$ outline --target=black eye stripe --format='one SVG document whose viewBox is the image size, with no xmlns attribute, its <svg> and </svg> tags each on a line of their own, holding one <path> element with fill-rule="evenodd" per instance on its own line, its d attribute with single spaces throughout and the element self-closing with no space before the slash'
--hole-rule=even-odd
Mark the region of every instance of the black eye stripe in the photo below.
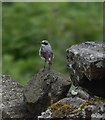
<svg viewBox="0 0 105 120">
<path fill-rule="evenodd" d="M 49 44 L 45 42 L 44 44 L 47 45 Z"/>
<path fill-rule="evenodd" d="M 49 44 L 46 42 L 42 42 L 42 44 L 47 45 Z"/>
</svg>

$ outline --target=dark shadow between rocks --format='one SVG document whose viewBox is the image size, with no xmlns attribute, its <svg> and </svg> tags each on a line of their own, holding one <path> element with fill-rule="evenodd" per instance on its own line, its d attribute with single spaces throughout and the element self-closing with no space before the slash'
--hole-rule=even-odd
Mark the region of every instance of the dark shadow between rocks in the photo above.
<svg viewBox="0 0 105 120">
<path fill-rule="evenodd" d="M 101 78 L 103 79 L 97 80 L 99 79 L 92 80 L 90 81 L 83 73 L 83 77 L 81 81 L 80 79 L 80 82 L 78 84 L 82 87 L 88 90 L 88 92 L 90 95 L 94 95 L 105 98 L 105 89 L 104 91 L 105 87 L 104 84 L 105 86 L 105 77 Z"/>
</svg>

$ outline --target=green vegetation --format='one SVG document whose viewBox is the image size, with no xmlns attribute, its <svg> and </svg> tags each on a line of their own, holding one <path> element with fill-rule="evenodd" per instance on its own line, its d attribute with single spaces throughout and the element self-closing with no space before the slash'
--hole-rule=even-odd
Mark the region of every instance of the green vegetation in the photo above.
<svg viewBox="0 0 105 120">
<path fill-rule="evenodd" d="M 0 1 L 0 73 L 2 73 L 2 3 Z"/>
<path fill-rule="evenodd" d="M 73 92 L 71 91 L 76 89 L 76 85 L 75 87 L 73 83 L 72 83 L 70 88 L 69 91 L 69 92 Z"/>
<path fill-rule="evenodd" d="M 40 42 L 44 39 L 48 39 L 51 44 L 54 51 L 54 55 L 55 57 L 53 63 L 52 69 L 56 70 L 66 75 L 70 75 L 67 71 L 66 60 L 66 49 L 70 47 L 71 45 L 80 43 L 86 41 L 102 41 L 103 36 L 102 25 L 103 27 L 102 3 L 88 3 L 90 2 L 84 3 L 65 3 L 39 3 L 31 2 L 29 3 L 16 2 L 12 3 L 3 3 L 3 16 L 2 21 L 3 47 L 3 74 L 7 74 L 11 75 L 22 84 L 28 83 L 26 82 L 31 79 L 31 76 L 35 74 L 39 69 L 43 67 L 43 62 L 45 62 L 40 59 L 38 52 L 39 52 Z"/>
</svg>

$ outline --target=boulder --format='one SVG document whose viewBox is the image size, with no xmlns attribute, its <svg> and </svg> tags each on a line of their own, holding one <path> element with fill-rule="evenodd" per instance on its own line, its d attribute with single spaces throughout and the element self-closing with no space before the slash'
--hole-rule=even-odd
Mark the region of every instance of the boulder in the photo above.
<svg viewBox="0 0 105 120">
<path fill-rule="evenodd" d="M 67 63 L 68 67 L 71 77 L 72 82 L 76 85 L 78 86 L 82 86 L 83 88 L 87 89 L 90 94 L 98 96 L 103 97 L 105 98 L 105 89 L 104 91 L 105 85 L 105 42 L 84 42 L 86 43 L 76 44 L 78 45 L 73 45 L 71 48 L 67 49 Z"/>
<path fill-rule="evenodd" d="M 32 80 L 29 81 L 29 82 L 24 89 L 24 99 L 27 105 L 28 109 L 31 113 L 37 115 L 35 116 L 40 115 L 41 112 L 46 110 L 48 106 L 49 106 L 53 103 L 56 102 L 61 99 L 65 97 L 66 97 L 67 94 L 71 84 L 71 81 L 66 78 L 60 73 L 50 70 L 50 71 L 46 69 L 45 70 L 41 70 L 34 76 L 33 76 Z"/>
<path fill-rule="evenodd" d="M 90 120 L 92 119 L 97 120 L 95 119 L 100 120 L 100 119 L 104 120 L 105 118 L 105 100 L 102 99 L 97 97 L 96 99 L 96 97 L 92 98 L 88 97 L 86 98 L 85 96 L 85 99 L 83 93 L 84 93 L 88 96 L 90 95 L 84 91 L 80 88 L 78 88 L 76 89 L 77 95 L 72 95 L 71 91 L 69 94 L 70 96 L 71 97 L 67 97 L 60 100 L 53 104 L 49 107 L 48 108 L 44 113 L 43 111 L 39 117 L 38 115 L 38 120 L 43 120 L 47 118 L 51 120 L 57 120 L 55 119 L 63 120 L 61 119 L 66 120 L 73 120 L 77 119 L 81 120 L 82 119 L 86 119 Z"/>
<path fill-rule="evenodd" d="M 0 91 L 2 96 L 2 102 L 0 104 L 0 109 L 2 112 L 2 120 L 11 119 L 22 119 L 24 120 L 28 118 L 31 118 L 31 116 L 27 109 L 23 99 L 23 87 L 13 79 L 9 76 L 5 75 L 2 75 L 1 78 L 2 82 L 0 82 L 0 85 L 2 89 L 2 91 Z"/>
</svg>

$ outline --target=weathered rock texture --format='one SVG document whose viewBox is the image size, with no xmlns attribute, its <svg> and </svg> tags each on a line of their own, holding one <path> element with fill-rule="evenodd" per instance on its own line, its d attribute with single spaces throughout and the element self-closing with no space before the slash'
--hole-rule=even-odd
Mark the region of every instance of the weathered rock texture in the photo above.
<svg viewBox="0 0 105 120">
<path fill-rule="evenodd" d="M 24 95 L 25 101 L 27 104 L 29 111 L 34 114 L 39 115 L 40 115 L 41 112 L 46 110 L 48 106 L 52 105 L 50 104 L 56 102 L 61 99 L 65 97 L 66 97 L 67 94 L 70 87 L 71 82 L 67 79 L 61 74 L 53 71 L 50 71 L 46 69 L 44 70 L 40 70 L 38 74 L 32 78 L 26 87 L 25 87 L 24 91 Z"/>
<path fill-rule="evenodd" d="M 24 120 L 26 118 L 31 118 L 31 117 L 29 113 L 26 108 L 25 104 L 23 100 L 23 87 L 20 85 L 14 80 L 9 76 L 8 76 L 2 75 L 4 76 L 1 76 L 2 83 L 1 88 L 2 86 L 2 103 L 0 103 L 0 109 L 2 109 L 2 120 L 9 119 L 13 119 L 18 118 L 19 120 L 19 118 Z"/>
<path fill-rule="evenodd" d="M 105 102 L 102 98 L 90 96 L 93 94 L 94 95 L 98 95 L 105 98 L 105 89 L 104 91 L 105 85 L 105 53 L 104 55 L 105 49 L 105 43 L 99 42 L 87 42 L 81 44 L 72 46 L 71 48 L 67 49 L 67 53 L 68 67 L 71 74 L 71 78 L 74 84 L 80 86 L 76 86 L 75 89 L 69 89 L 71 85 L 71 81 L 66 78 L 61 74 L 53 71 L 45 69 L 46 70 L 41 70 L 30 80 L 28 84 L 24 87 L 19 84 L 9 76 L 2 75 L 2 82 L 0 82 L 0 95 L 2 95 L 2 101 L 0 104 L 0 113 L 2 110 L 2 120 L 15 119 L 30 120 L 37 120 L 37 116 L 39 115 L 39 120 L 45 119 L 46 120 L 46 118 L 55 120 L 56 118 L 60 120 L 62 119 L 65 120 L 83 119 L 84 118 L 89 120 L 90 119 L 100 119 L 104 120 L 105 118 Z M 83 89 L 83 88 L 87 89 L 88 93 Z"/>
<path fill-rule="evenodd" d="M 100 96 L 105 98 L 105 89 L 104 91 L 105 85 L 105 42 L 87 42 L 77 45 L 73 45 L 71 48 L 67 49 L 67 58 L 69 71 L 71 75 L 71 79 L 75 85 L 79 85 L 85 88 L 90 92 L 88 93 L 95 95 Z"/>
<path fill-rule="evenodd" d="M 77 95 L 73 95 L 70 93 L 69 92 L 70 97 L 67 97 L 53 104 L 44 112 L 42 112 L 41 116 L 37 117 L 40 119 L 38 120 L 41 120 L 41 118 L 50 118 L 48 119 L 52 120 L 58 119 L 63 120 L 61 119 L 66 120 L 79 120 L 83 119 L 90 120 L 102 120 L 100 119 L 104 120 L 105 118 L 105 100 L 103 100 L 99 98 L 90 98 L 88 93 L 84 92 L 86 93 L 83 95 L 83 90 L 79 88 L 76 89 Z M 88 96 L 84 98 L 84 95 L 86 96 Z"/>
</svg>

